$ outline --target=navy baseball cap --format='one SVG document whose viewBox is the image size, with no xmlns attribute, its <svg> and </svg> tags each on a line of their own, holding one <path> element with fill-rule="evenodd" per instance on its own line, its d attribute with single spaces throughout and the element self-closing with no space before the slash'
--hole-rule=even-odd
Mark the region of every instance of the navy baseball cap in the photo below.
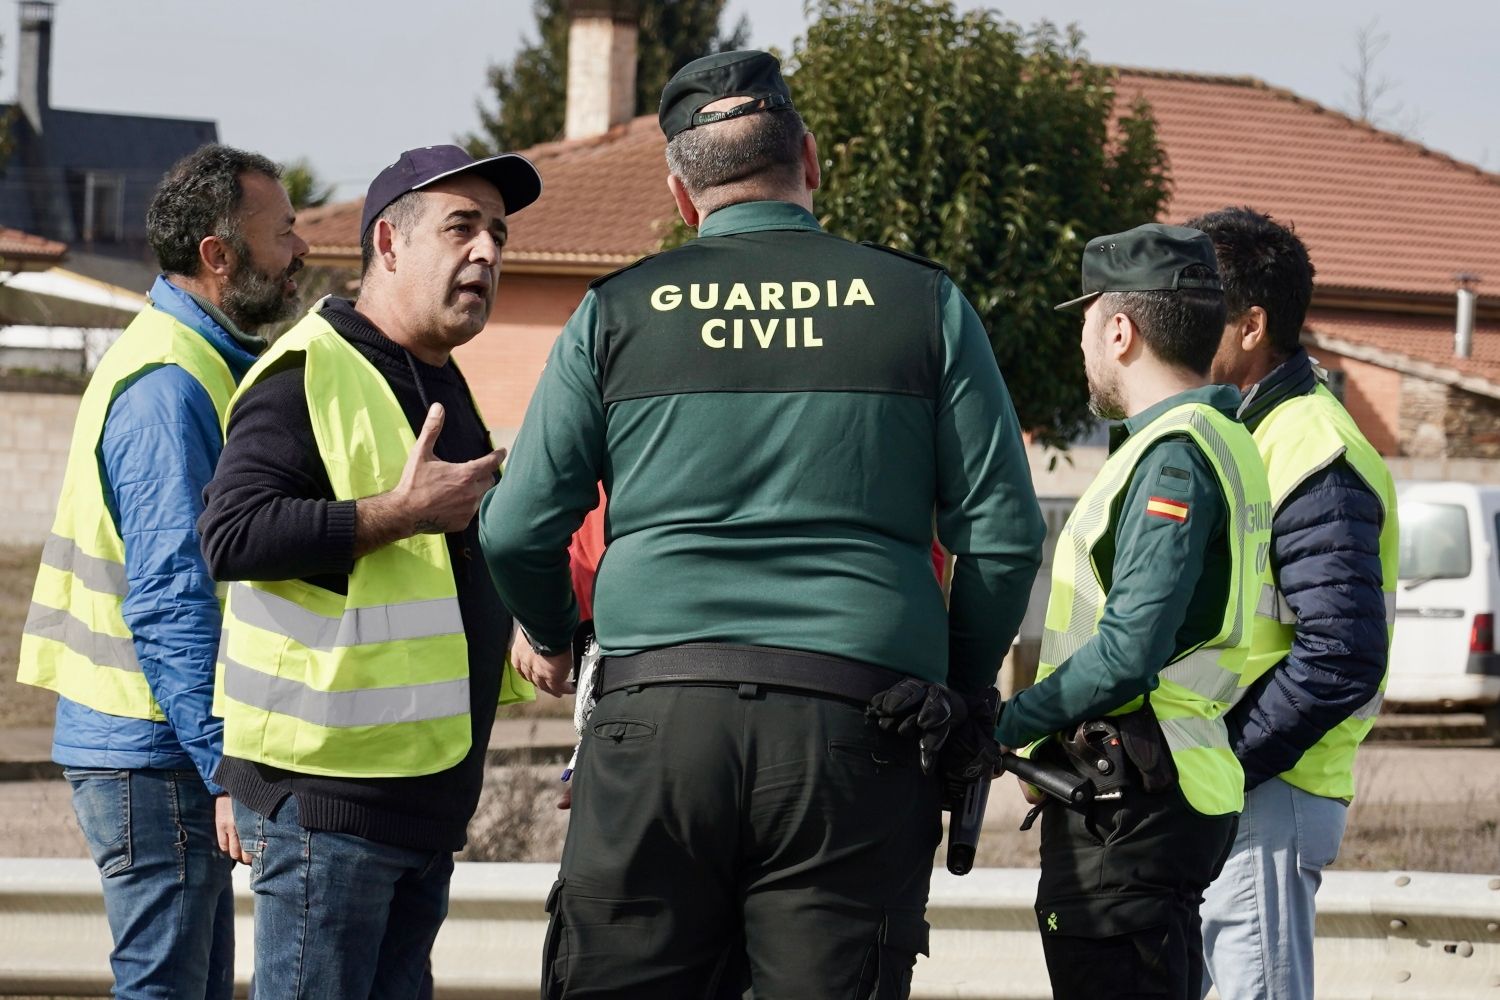
<svg viewBox="0 0 1500 1000">
<path fill-rule="evenodd" d="M 395 162 L 382 170 L 370 184 L 364 202 L 360 228 L 361 238 L 384 209 L 406 193 L 424 188 L 446 178 L 473 173 L 492 183 L 500 193 L 508 216 L 531 204 L 539 197 L 542 187 L 541 175 L 526 157 L 511 153 L 476 160 L 457 145 L 435 145 L 404 151 Z"/>
</svg>

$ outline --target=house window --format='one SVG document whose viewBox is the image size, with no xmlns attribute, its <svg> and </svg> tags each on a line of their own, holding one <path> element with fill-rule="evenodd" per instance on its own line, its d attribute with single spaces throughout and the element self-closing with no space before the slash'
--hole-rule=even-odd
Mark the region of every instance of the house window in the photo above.
<svg viewBox="0 0 1500 1000">
<path fill-rule="evenodd" d="M 124 178 L 121 174 L 97 171 L 85 171 L 82 178 L 80 213 L 80 234 L 83 241 L 90 243 L 117 243 L 123 238 Z"/>
<path fill-rule="evenodd" d="M 1347 372 L 1340 370 L 1330 370 L 1326 371 L 1328 376 L 1327 388 L 1341 403 L 1345 402 L 1347 379 Z"/>
</svg>

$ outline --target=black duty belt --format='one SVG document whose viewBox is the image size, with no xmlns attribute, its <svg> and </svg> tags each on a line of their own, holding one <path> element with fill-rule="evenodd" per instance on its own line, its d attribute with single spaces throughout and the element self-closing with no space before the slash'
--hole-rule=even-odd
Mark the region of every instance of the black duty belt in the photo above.
<svg viewBox="0 0 1500 1000">
<path fill-rule="evenodd" d="M 708 684 L 747 688 L 764 686 L 838 697 L 863 704 L 909 675 L 853 660 L 810 652 L 767 647 L 693 643 L 642 652 L 631 656 L 606 657 L 601 661 L 598 698 L 621 689 L 667 684 Z"/>
</svg>

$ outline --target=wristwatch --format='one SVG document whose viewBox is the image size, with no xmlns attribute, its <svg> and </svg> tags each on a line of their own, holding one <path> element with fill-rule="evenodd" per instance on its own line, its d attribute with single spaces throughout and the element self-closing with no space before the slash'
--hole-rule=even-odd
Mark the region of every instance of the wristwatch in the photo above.
<svg viewBox="0 0 1500 1000">
<path fill-rule="evenodd" d="M 560 647 L 550 647 L 538 642 L 524 627 L 518 624 L 519 630 L 534 652 L 540 656 L 547 657 L 553 657 L 571 650 L 571 645 Z"/>
</svg>

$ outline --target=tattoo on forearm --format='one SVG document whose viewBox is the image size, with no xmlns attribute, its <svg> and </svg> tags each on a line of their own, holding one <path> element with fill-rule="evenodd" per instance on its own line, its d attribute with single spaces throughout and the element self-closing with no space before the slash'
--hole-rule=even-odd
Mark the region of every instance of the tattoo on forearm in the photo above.
<svg viewBox="0 0 1500 1000">
<path fill-rule="evenodd" d="M 415 522 L 414 527 L 416 533 L 437 533 L 441 529 L 437 521 L 429 519 L 422 519 Z"/>
</svg>

